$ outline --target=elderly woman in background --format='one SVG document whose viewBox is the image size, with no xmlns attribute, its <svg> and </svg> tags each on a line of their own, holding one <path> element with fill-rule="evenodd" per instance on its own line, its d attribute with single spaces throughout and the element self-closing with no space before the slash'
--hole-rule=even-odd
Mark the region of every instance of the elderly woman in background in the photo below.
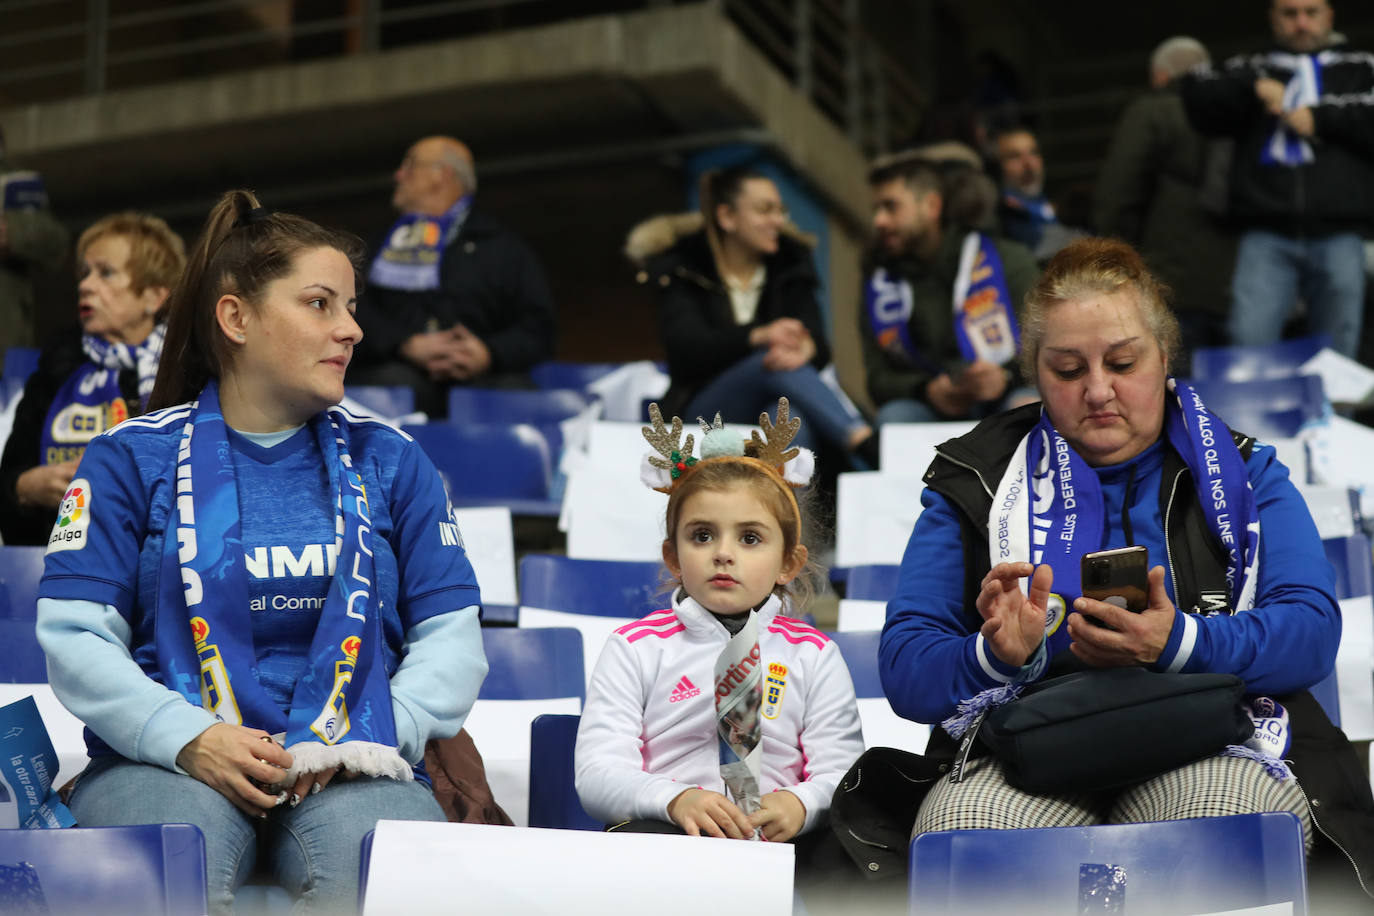
<svg viewBox="0 0 1374 916">
<path fill-rule="evenodd" d="M 1179 333 L 1162 288 L 1130 245 L 1113 240 L 1085 238 L 1056 254 L 1027 298 L 1022 355 L 1024 376 L 1035 381 L 1043 401 L 990 417 L 969 434 L 941 445 L 927 475 L 922 511 L 907 548 L 880 643 L 880 668 L 887 696 L 899 715 L 933 724 L 953 715 L 959 702 L 991 688 L 1086 668 L 1140 666 L 1157 671 L 1228 673 L 1244 680 L 1247 694 L 1276 698 L 1290 714 L 1294 779 L 1277 779 L 1261 760 L 1238 756 L 1212 756 L 1116 791 L 1034 795 L 1008 785 L 1002 763 L 991 755 L 971 760 L 957 783 L 935 766 L 913 833 L 947 829 L 1036 827 L 1150 821 L 1267 811 L 1292 811 L 1300 820 L 1310 850 L 1317 818 L 1321 834 L 1374 874 L 1369 813 L 1352 814 L 1360 788 L 1331 767 L 1352 750 L 1307 691 L 1333 668 L 1342 626 L 1329 566 L 1311 515 L 1272 448 L 1228 428 L 1168 372 Z M 1148 605 L 1140 614 L 1081 595 L 1080 558 L 1086 552 L 1137 545 L 1149 548 Z M 954 756 L 949 736 L 937 728 L 926 757 L 935 763 Z"/>
<path fill-rule="evenodd" d="M 127 418 L 143 412 L 156 375 L 165 328 L 164 302 L 183 271 L 185 255 L 182 239 L 159 217 L 128 211 L 103 218 L 85 230 L 77 242 L 79 331 L 61 336 L 44 349 L 37 369 L 27 382 L 0 465 L 0 532 L 6 544 L 45 544 L 63 498 L 88 441 Z"/>
</svg>

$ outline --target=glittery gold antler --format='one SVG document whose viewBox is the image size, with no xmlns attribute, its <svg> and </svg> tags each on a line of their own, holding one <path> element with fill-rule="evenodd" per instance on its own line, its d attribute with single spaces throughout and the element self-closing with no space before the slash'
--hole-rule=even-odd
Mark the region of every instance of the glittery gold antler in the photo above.
<svg viewBox="0 0 1374 916">
<path fill-rule="evenodd" d="M 669 472 L 671 479 L 676 480 L 686 468 L 696 463 L 697 459 L 692 454 L 695 439 L 690 433 L 682 440 L 683 424 L 681 418 L 673 417 L 671 429 L 665 425 L 658 404 L 649 405 L 649 415 L 652 426 L 641 427 L 645 440 L 660 454 L 648 456 L 647 460 L 653 467 Z"/>
<path fill-rule="evenodd" d="M 788 447 L 799 430 L 801 423 L 800 418 L 789 418 L 789 403 L 786 397 L 779 398 L 776 423 L 771 421 L 766 411 L 760 414 L 759 425 L 765 436 L 761 438 L 757 429 L 751 433 L 751 439 L 755 447 L 755 457 L 773 467 L 780 468 L 800 453 L 800 449 Z"/>
</svg>

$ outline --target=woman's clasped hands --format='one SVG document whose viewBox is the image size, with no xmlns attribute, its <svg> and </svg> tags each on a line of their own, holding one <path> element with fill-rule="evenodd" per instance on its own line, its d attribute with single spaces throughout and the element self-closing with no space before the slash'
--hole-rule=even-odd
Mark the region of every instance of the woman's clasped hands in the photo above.
<svg viewBox="0 0 1374 916">
<path fill-rule="evenodd" d="M 244 813 L 252 817 L 265 817 L 267 812 L 282 804 L 296 805 L 308 795 L 321 791 L 339 772 L 332 768 L 321 772 L 302 774 L 290 787 L 282 783 L 293 762 L 292 756 L 265 731 L 221 722 L 205 730 L 182 749 L 176 760 L 177 765 L 191 776 L 219 792 Z"/>
</svg>

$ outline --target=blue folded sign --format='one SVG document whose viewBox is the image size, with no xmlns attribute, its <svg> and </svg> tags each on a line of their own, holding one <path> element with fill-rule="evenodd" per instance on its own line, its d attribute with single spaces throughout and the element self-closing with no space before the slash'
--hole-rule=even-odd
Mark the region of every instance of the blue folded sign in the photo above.
<svg viewBox="0 0 1374 916">
<path fill-rule="evenodd" d="M 57 828 L 74 826 L 75 820 L 53 788 L 58 766 L 57 756 L 33 698 L 29 696 L 0 708 L 0 828 Z"/>
</svg>

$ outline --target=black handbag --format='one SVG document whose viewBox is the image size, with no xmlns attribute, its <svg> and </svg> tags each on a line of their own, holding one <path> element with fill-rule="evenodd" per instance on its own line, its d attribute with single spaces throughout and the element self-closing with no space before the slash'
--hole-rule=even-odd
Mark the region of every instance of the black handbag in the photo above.
<svg viewBox="0 0 1374 916">
<path fill-rule="evenodd" d="M 1254 724 L 1241 704 L 1245 683 L 1235 675 L 1158 673 L 1137 666 L 1080 671 L 1027 686 L 1017 699 L 989 711 L 976 731 L 978 739 L 1005 764 L 1007 782 L 1029 793 L 1099 790 L 1136 783 L 1213 754 L 1232 744 L 1240 744 L 1252 736 Z M 972 727 L 960 752 L 960 761 L 966 758 Z"/>
</svg>

